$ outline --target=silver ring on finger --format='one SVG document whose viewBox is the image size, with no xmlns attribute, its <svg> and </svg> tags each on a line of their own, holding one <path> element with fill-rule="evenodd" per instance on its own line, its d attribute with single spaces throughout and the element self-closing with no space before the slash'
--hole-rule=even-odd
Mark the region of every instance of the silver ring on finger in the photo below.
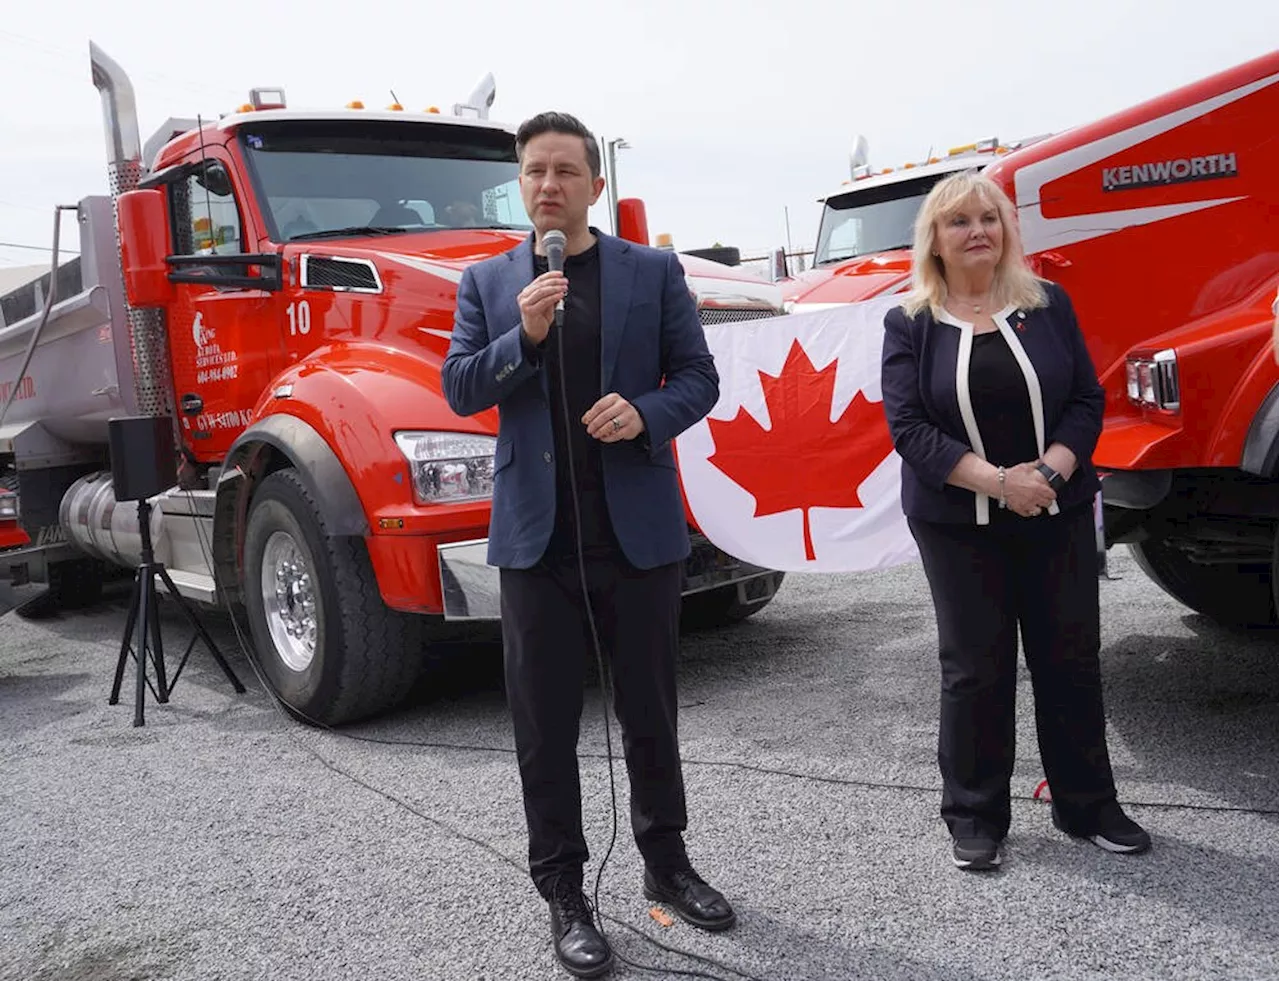
<svg viewBox="0 0 1280 981">
<path fill-rule="evenodd" d="M 622 427 L 619 417 L 614 417 L 611 421 L 613 430 L 616 432 L 620 430 Z"/>
</svg>

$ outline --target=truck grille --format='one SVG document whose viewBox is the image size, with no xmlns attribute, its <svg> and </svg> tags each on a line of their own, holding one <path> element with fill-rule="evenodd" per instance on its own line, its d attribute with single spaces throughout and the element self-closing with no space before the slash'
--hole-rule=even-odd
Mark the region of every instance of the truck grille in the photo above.
<svg viewBox="0 0 1280 981">
<path fill-rule="evenodd" d="M 766 308 L 700 308 L 699 312 L 701 322 L 704 326 L 730 322 L 770 318 L 780 315 L 780 311 Z"/>
<path fill-rule="evenodd" d="M 381 292 L 381 285 L 375 268 L 370 260 L 336 257 L 303 255 L 301 269 L 301 285 L 306 288 L 342 291 Z"/>
</svg>

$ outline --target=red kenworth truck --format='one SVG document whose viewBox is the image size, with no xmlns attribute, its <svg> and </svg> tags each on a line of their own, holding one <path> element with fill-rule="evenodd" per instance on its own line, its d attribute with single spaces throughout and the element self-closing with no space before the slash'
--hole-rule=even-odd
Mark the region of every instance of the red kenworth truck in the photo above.
<svg viewBox="0 0 1280 981">
<path fill-rule="evenodd" d="M 0 552 L 0 571 L 51 586 L 27 611 L 92 598 L 106 576 L 139 563 L 138 503 L 115 497 L 108 448 L 111 417 L 171 416 L 176 483 L 153 499 L 151 537 L 179 592 L 191 599 L 243 608 L 262 667 L 288 708 L 327 725 L 366 717 L 394 705 L 432 658 L 433 642 L 459 622 L 496 620 L 498 575 L 485 561 L 498 412 L 459 419 L 441 395 L 440 369 L 451 336 L 457 282 L 466 266 L 512 248 L 532 231 L 518 191 L 514 128 L 488 119 L 494 91 L 491 75 L 453 112 L 364 109 L 358 102 L 337 110 L 290 110 L 279 90 L 254 89 L 250 103 L 216 120 L 171 119 L 141 147 L 132 90 L 123 70 L 91 44 L 92 74 L 104 104 L 111 196 L 88 196 L 77 204 L 80 258 L 0 301 L 0 396 L 0 486 L 15 496 L 25 539 Z M 783 576 L 727 557 L 694 530 L 694 551 L 686 566 L 686 614 L 704 624 L 744 618 L 771 601 Z M 779 287 L 716 262 L 680 257 L 705 324 L 781 314 Z M 618 207 L 619 234 L 647 245 L 643 203 L 629 198 Z"/>
<path fill-rule="evenodd" d="M 818 309 L 903 291 L 909 287 L 911 230 L 919 205 L 935 182 L 961 169 L 979 169 L 1000 183 L 1017 205 L 1022 239 L 1033 267 L 1069 290 L 1107 396 L 1105 424 L 1094 458 L 1102 474 L 1105 543 L 1127 543 L 1144 571 L 1170 594 L 1194 609 L 1224 623 L 1275 625 L 1277 605 L 1277 394 L 1276 305 L 1278 285 L 1277 53 L 1273 52 L 1107 117 L 1057 134 L 1002 144 L 997 139 L 958 148 L 942 157 L 873 172 L 861 158 L 843 188 L 824 199 L 814 269 L 781 283 L 788 310 Z"/>
<path fill-rule="evenodd" d="M 1017 202 L 1025 246 L 1045 274 L 1069 290 L 1107 396 L 1105 426 L 1094 457 L 1103 477 L 1104 527 L 1108 543 L 1127 542 L 1143 570 L 1177 600 L 1223 623 L 1274 625 L 1277 619 L 1277 398 L 1276 303 L 1280 281 L 1277 117 L 1280 60 L 1274 52 L 1087 125 L 1046 139 L 996 161 L 988 171 Z"/>
</svg>

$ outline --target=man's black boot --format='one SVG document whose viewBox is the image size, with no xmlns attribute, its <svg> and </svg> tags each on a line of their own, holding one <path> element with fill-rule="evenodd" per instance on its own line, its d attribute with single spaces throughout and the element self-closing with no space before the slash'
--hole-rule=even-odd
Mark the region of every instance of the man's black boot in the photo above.
<svg viewBox="0 0 1280 981">
<path fill-rule="evenodd" d="M 559 882 L 555 887 L 552 898 L 548 901 L 552 937 L 557 958 L 563 967 L 573 976 L 581 978 L 597 978 L 613 967 L 613 954 L 607 942 L 594 925 L 589 907 L 581 888 L 571 883 Z"/>
<path fill-rule="evenodd" d="M 725 930 L 736 924 L 736 914 L 727 900 L 718 890 L 708 884 L 690 867 L 676 870 L 657 870 L 646 868 L 644 879 L 644 894 L 648 899 L 668 905 L 685 921 L 704 930 L 713 931 Z"/>
</svg>

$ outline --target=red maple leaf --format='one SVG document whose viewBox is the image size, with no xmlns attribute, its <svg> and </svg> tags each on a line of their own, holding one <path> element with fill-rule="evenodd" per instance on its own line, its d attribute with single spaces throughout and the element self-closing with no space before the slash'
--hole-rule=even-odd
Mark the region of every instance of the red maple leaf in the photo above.
<svg viewBox="0 0 1280 981">
<path fill-rule="evenodd" d="M 802 508 L 806 559 L 815 560 L 808 510 L 813 507 L 862 508 L 856 489 L 891 452 L 893 445 L 882 410 L 859 391 L 835 423 L 830 421 L 836 362 L 817 372 L 797 339 L 778 377 L 759 372 L 772 427 L 766 431 L 742 406 L 731 421 L 707 419 L 716 449 L 708 461 L 755 498 L 755 518 Z"/>
</svg>

